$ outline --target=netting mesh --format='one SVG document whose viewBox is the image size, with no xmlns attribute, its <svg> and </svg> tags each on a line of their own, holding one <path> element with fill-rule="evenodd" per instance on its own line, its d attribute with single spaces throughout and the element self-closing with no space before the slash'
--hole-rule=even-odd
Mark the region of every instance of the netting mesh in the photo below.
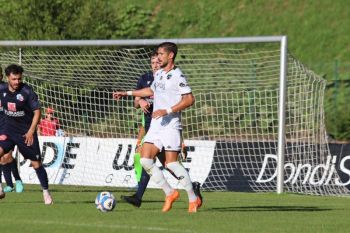
<svg viewBox="0 0 350 233">
<path fill-rule="evenodd" d="M 210 172 L 203 186 L 207 190 L 276 191 L 276 179 L 265 181 L 276 172 L 276 160 L 263 165 L 267 155 L 276 155 L 277 147 L 280 62 L 280 47 L 272 44 L 267 46 L 221 45 L 180 46 L 176 62 L 187 77 L 196 99 L 195 105 L 183 112 L 184 138 L 188 140 L 216 141 L 215 149 Z M 134 109 L 132 99 L 128 97 L 118 102 L 112 99 L 112 91 L 117 90 L 130 90 L 135 88 L 138 77 L 149 70 L 149 57 L 152 47 L 136 48 L 30 48 L 4 51 L 0 55 L 2 66 L 20 61 L 25 70 L 25 81 L 31 85 L 38 94 L 43 107 L 49 106 L 55 108 L 55 113 L 67 137 L 120 138 L 136 138 L 137 126 L 140 121 L 140 112 Z M 286 139 L 285 162 L 291 164 L 285 168 L 286 191 L 301 193 L 320 194 L 346 194 L 347 189 L 335 184 L 336 172 L 327 184 L 309 184 L 310 176 L 316 181 L 323 180 L 324 170 L 298 169 L 298 164 L 308 164 L 315 166 L 321 163 L 326 165 L 329 152 L 325 135 L 323 100 L 325 81 L 306 68 L 289 54 L 288 59 L 288 75 L 286 113 Z M 93 165 L 86 162 L 86 166 L 91 168 L 85 177 L 92 179 L 102 171 L 93 170 Z M 259 175 L 264 182 L 257 182 Z"/>
</svg>

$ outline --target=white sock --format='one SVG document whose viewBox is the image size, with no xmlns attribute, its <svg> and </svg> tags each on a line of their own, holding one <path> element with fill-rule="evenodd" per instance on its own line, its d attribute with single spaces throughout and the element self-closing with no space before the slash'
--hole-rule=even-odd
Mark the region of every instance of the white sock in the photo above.
<svg viewBox="0 0 350 233">
<path fill-rule="evenodd" d="M 43 194 L 49 194 L 49 192 L 46 188 L 44 191 L 43 189 Z"/>
<path fill-rule="evenodd" d="M 174 172 L 174 174 L 181 180 L 179 180 L 181 184 L 185 189 L 187 192 L 189 200 L 189 202 L 193 202 L 196 201 L 197 197 L 194 192 L 193 189 L 192 183 L 188 174 L 188 173 L 184 167 L 177 161 L 176 162 L 172 162 L 167 164 L 167 168 Z"/>
<path fill-rule="evenodd" d="M 142 158 L 141 157 L 140 162 L 142 166 L 145 170 L 153 179 L 163 190 L 166 195 L 167 196 L 173 193 L 174 191 L 174 189 L 170 186 L 166 180 L 162 171 L 156 166 L 154 160 L 152 159 Z"/>
</svg>

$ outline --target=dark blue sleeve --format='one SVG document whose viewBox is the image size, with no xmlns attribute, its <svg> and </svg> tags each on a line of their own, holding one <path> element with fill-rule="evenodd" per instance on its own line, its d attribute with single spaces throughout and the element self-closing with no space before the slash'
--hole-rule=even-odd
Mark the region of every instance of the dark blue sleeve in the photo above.
<svg viewBox="0 0 350 233">
<path fill-rule="evenodd" d="M 136 87 L 136 91 L 137 90 L 143 89 L 143 76 L 141 76 L 138 80 Z"/>
<path fill-rule="evenodd" d="M 40 104 L 37 94 L 30 88 L 29 87 L 27 92 L 28 96 L 28 103 L 30 107 L 31 110 L 33 111 L 39 109 L 40 109 Z"/>
</svg>

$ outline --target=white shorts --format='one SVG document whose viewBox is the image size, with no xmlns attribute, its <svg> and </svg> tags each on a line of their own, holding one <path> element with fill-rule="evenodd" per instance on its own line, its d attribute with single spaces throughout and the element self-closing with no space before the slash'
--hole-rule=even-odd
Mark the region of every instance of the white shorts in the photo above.
<svg viewBox="0 0 350 233">
<path fill-rule="evenodd" d="M 176 129 L 156 130 L 152 130 L 152 127 L 147 133 L 144 139 L 144 142 L 151 143 L 155 145 L 160 151 L 161 151 L 163 147 L 165 151 L 180 151 L 181 149 L 181 134 L 180 130 Z"/>
</svg>

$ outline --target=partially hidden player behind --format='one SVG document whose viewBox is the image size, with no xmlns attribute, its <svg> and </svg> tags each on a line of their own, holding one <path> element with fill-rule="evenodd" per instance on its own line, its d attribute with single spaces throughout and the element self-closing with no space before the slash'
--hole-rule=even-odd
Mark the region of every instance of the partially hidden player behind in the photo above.
<svg viewBox="0 0 350 233">
<path fill-rule="evenodd" d="M 145 137 L 141 152 L 141 157 L 140 161 L 144 169 L 163 190 L 166 196 L 164 205 L 162 211 L 165 212 L 169 211 L 172 207 L 173 202 L 179 198 L 179 192 L 171 187 L 165 178 L 163 173 L 156 165 L 154 159 L 164 146 L 166 159 L 166 167 L 173 172 L 176 176 L 180 178 L 179 181 L 185 189 L 188 195 L 189 203 L 188 212 L 192 213 L 197 211 L 202 204 L 201 198 L 195 194 L 188 172 L 178 161 L 178 155 L 181 149 L 181 132 L 182 128 L 181 121 L 181 111 L 193 105 L 194 101 L 194 97 L 185 77 L 180 69 L 174 63 L 177 52 L 177 45 L 171 42 L 164 42 L 158 46 L 157 51 L 161 69 L 156 72 L 153 84 L 149 87 L 139 90 L 129 91 L 125 92 L 119 91 L 113 93 L 114 98 L 118 99 L 124 96 L 131 95 L 137 97 L 141 97 L 154 96 L 152 119 L 150 128 Z"/>
<path fill-rule="evenodd" d="M 135 162 L 134 165 L 139 188 L 136 196 L 141 200 L 144 192 L 148 183 L 149 177 L 147 173 L 142 169 L 140 162 L 140 157 L 141 147 L 144 135 L 148 132 L 150 125 L 152 117 L 151 115 L 153 111 L 153 96 L 143 98 L 139 97 L 135 97 L 134 102 L 134 107 L 142 109 L 142 121 L 140 127 L 139 125 L 139 130 L 137 140 L 136 151 L 134 159 Z M 136 90 L 142 89 L 148 87 L 150 87 L 154 80 L 153 76 L 156 71 L 160 69 L 156 51 L 152 51 L 150 58 L 151 67 L 151 71 L 147 72 L 140 77 L 138 81 L 136 86 Z M 141 184 L 141 176 L 147 176 L 142 179 L 143 182 Z"/>
<path fill-rule="evenodd" d="M 142 97 L 135 97 L 134 102 L 134 107 L 138 109 L 139 107 L 142 111 L 142 116 L 141 125 L 139 125 L 139 129 L 137 139 L 136 150 L 134 156 L 134 167 L 135 171 L 136 179 L 138 183 L 137 190 L 135 194 L 131 196 L 126 196 L 122 195 L 121 198 L 127 202 L 137 207 L 141 207 L 142 198 L 144 194 L 150 179 L 150 177 L 147 173 L 142 167 L 141 162 L 140 164 L 141 148 L 143 141 L 144 135 L 148 132 L 151 122 L 152 118 L 153 106 L 153 96 L 141 98 Z M 151 71 L 145 73 L 139 78 L 136 87 L 136 91 L 147 87 L 150 87 L 153 82 L 155 72 L 160 69 L 156 50 L 154 51 L 150 55 Z M 158 157 L 163 164 L 165 162 L 165 158 L 160 152 Z"/>
<path fill-rule="evenodd" d="M 134 165 L 135 173 L 138 184 L 136 193 L 130 196 L 126 196 L 122 195 L 121 198 L 136 207 L 140 207 L 142 202 L 142 198 L 144 194 L 150 179 L 150 177 L 147 173 L 142 167 L 140 163 L 141 147 L 143 143 L 143 139 L 144 135 L 148 132 L 151 122 L 152 118 L 153 106 L 153 96 L 141 98 L 142 97 L 135 97 L 134 102 L 134 107 L 142 109 L 142 121 L 139 130 L 137 138 L 136 150 L 134 156 Z M 142 75 L 139 79 L 136 86 L 136 91 L 151 86 L 154 80 L 154 74 L 160 69 L 159 64 L 157 51 L 154 50 L 151 54 L 150 59 L 151 67 L 151 71 L 148 72 Z M 196 182 L 193 182 L 193 187 L 196 195 L 202 197 L 200 193 L 200 183 Z M 157 156 L 164 168 L 165 166 L 165 155 L 163 149 Z M 172 174 L 177 180 L 177 177 L 172 173 Z M 184 147 L 184 143 L 182 146 Z"/>
<path fill-rule="evenodd" d="M 7 86 L 0 91 L 0 99 L 5 115 L 5 127 L 4 134 L 0 135 L 0 158 L 12 150 L 16 146 L 25 159 L 31 160 L 31 164 L 36 173 L 43 190 L 44 203 L 49 206 L 53 201 L 48 189 L 48 177 L 45 169 L 42 164 L 39 143 L 36 129 L 41 117 L 40 105 L 37 94 L 32 89 L 30 86 L 22 82 L 23 67 L 15 64 L 10 64 L 5 70 L 8 82 Z"/>
<path fill-rule="evenodd" d="M 23 192 L 23 184 L 18 171 L 17 162 L 12 156 L 12 151 L 8 153 L 0 159 L 0 199 L 4 198 L 6 192 L 12 192 L 14 188 L 14 185 L 13 185 L 11 173 L 13 173 L 13 175 L 16 181 L 16 192 Z M 4 135 L 5 125 L 5 118 L 3 108 L 0 103 L 0 135 Z M 7 85 L 3 80 L 3 71 L 0 65 L 0 90 L 4 90 L 7 86 Z M 2 172 L 4 175 L 7 186 L 4 188 L 2 188 Z"/>
</svg>

